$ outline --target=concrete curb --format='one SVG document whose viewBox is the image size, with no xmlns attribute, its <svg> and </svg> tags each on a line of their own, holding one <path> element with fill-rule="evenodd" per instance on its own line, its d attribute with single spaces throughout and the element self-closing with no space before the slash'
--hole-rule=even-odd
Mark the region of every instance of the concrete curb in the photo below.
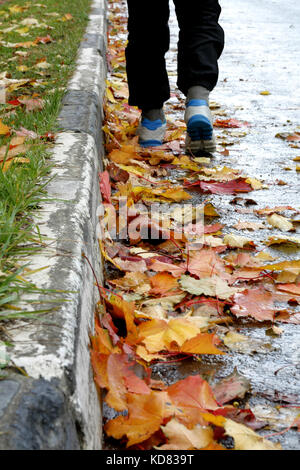
<svg viewBox="0 0 300 470">
<path fill-rule="evenodd" d="M 31 276 L 31 281 L 41 288 L 73 292 L 57 294 L 56 311 L 32 321 L 20 322 L 10 331 L 15 347 L 9 353 L 15 364 L 25 370 L 31 379 L 12 374 L 0 382 L 1 405 L 0 410 L 0 449 L 100 449 L 102 436 L 101 413 L 96 389 L 94 385 L 89 353 L 89 336 L 93 328 L 95 305 L 98 299 L 91 270 L 82 256 L 82 251 L 88 257 L 99 279 L 102 275 L 101 257 L 96 234 L 97 218 L 97 209 L 101 202 L 98 179 L 103 153 L 101 127 L 103 116 L 102 105 L 105 88 L 106 66 L 106 0 L 94 0 L 86 33 L 79 50 L 76 71 L 69 83 L 59 118 L 62 131 L 59 135 L 52 156 L 55 177 L 48 186 L 49 199 L 39 212 L 37 222 L 48 246 L 37 256 L 30 260 L 32 269 L 46 268 Z M 46 301 L 45 297 L 39 297 L 34 308 L 43 308 Z"/>
</svg>

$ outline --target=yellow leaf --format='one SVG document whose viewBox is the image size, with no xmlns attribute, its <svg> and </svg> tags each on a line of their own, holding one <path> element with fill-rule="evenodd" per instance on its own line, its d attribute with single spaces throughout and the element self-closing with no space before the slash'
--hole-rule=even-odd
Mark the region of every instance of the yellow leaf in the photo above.
<svg viewBox="0 0 300 470">
<path fill-rule="evenodd" d="M 213 439 L 213 430 L 209 427 L 204 427 L 197 424 L 193 429 L 189 429 L 183 424 L 182 424 L 175 419 L 173 419 L 166 424 L 167 425 L 161 427 L 162 431 L 168 439 L 168 443 L 160 447 L 159 446 L 159 450 L 183 450 L 202 449 L 208 446 L 212 443 Z"/>
<path fill-rule="evenodd" d="M 290 231 L 294 229 L 293 224 L 286 218 L 277 214 L 272 214 L 274 215 L 269 216 L 267 220 L 269 221 L 267 222 L 275 228 L 277 228 L 282 231 Z"/>
<path fill-rule="evenodd" d="M 281 450 L 281 446 L 263 438 L 256 433 L 251 429 L 241 424 L 235 422 L 227 418 L 224 427 L 227 435 L 231 436 L 235 442 L 235 450 Z"/>
<path fill-rule="evenodd" d="M 9 133 L 11 128 L 3 123 L 1 119 L 0 120 L 0 135 L 7 135 Z"/>
</svg>

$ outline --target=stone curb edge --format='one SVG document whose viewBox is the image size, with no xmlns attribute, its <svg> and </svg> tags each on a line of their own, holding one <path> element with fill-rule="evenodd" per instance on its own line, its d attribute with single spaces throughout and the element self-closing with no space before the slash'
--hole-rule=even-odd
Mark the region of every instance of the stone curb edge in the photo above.
<svg viewBox="0 0 300 470">
<path fill-rule="evenodd" d="M 31 321 L 17 323 L 11 331 L 12 340 L 15 345 L 9 354 L 16 366 L 25 370 L 29 377 L 11 373 L 0 382 L 0 449 L 15 450 L 42 450 L 101 449 L 102 433 L 102 421 L 98 395 L 93 380 L 89 352 L 90 334 L 93 330 L 95 306 L 98 299 L 92 271 L 82 256 L 83 252 L 90 261 L 98 278 L 102 280 L 102 263 L 96 231 L 97 223 L 97 209 L 101 203 L 98 180 L 98 174 L 101 169 L 104 152 L 101 129 L 103 117 L 103 98 L 105 91 L 106 68 L 107 6 L 106 0 L 93 0 L 87 30 L 79 49 L 75 73 L 69 83 L 59 118 L 60 131 L 52 155 L 54 178 L 47 187 L 49 198 L 39 212 L 37 222 L 47 244 L 41 253 L 30 259 L 32 270 L 41 270 L 31 276 L 30 280 L 39 287 L 62 291 L 51 295 L 51 303 L 56 296 L 55 312 L 47 314 Z M 47 305 L 45 296 L 36 298 L 37 309 Z"/>
</svg>

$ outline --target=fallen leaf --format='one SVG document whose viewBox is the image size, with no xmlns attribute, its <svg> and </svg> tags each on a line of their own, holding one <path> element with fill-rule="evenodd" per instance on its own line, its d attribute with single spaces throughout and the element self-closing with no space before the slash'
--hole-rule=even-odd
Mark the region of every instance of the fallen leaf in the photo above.
<svg viewBox="0 0 300 470">
<path fill-rule="evenodd" d="M 219 382 L 213 386 L 213 390 L 217 401 L 221 406 L 235 399 L 240 398 L 240 399 L 244 398 L 246 393 L 250 390 L 250 382 L 242 375 L 238 373 L 236 368 L 233 373 Z"/>
<path fill-rule="evenodd" d="M 235 294 L 233 299 L 234 305 L 231 309 L 231 312 L 238 317 L 250 316 L 255 319 L 259 321 L 274 321 L 274 317 L 275 313 L 273 297 L 271 293 L 267 291 L 260 288 L 254 288 L 252 289 L 247 289 L 243 292 Z"/>
<path fill-rule="evenodd" d="M 269 216 L 267 220 L 268 220 L 268 223 L 274 227 L 279 229 L 282 231 L 289 231 L 294 230 L 293 224 L 286 218 L 282 216 L 277 214 L 272 214 L 274 215 Z"/>
<path fill-rule="evenodd" d="M 194 295 L 204 295 L 219 298 L 223 300 L 228 300 L 235 294 L 244 289 L 229 287 L 226 281 L 217 276 L 213 276 L 205 278 L 201 278 L 200 280 L 195 279 L 190 276 L 183 275 L 179 282 L 182 288 L 186 291 Z"/>
<path fill-rule="evenodd" d="M 210 445 L 213 441 L 213 430 L 209 427 L 205 427 L 198 425 L 192 429 L 188 429 L 184 424 L 182 424 L 175 419 L 173 419 L 161 428 L 164 434 L 168 438 L 168 443 L 158 448 L 159 452 L 161 450 L 165 451 L 168 450 L 191 450 L 196 449 L 200 450 Z"/>
<path fill-rule="evenodd" d="M 276 444 L 270 441 L 265 439 L 247 427 L 241 424 L 235 422 L 227 418 L 224 427 L 226 434 L 234 439 L 235 446 L 235 450 L 281 450 L 280 444 Z"/>
<path fill-rule="evenodd" d="M 272 350 L 272 346 L 267 342 L 263 341 L 263 340 L 240 334 L 234 331 L 229 331 L 223 338 L 224 344 L 231 350 L 243 354 L 263 353 L 264 354 L 268 353 Z"/>
<path fill-rule="evenodd" d="M 146 395 L 128 394 L 127 398 L 128 412 L 128 416 L 119 416 L 105 424 L 105 428 L 106 434 L 116 439 L 120 439 L 125 436 L 128 438 L 127 447 L 140 443 L 151 437 L 155 432 L 159 430 L 164 418 L 168 416 L 166 404 L 167 397 L 166 392 L 160 392 L 152 391 L 150 395 Z"/>
<path fill-rule="evenodd" d="M 10 133 L 10 130 L 11 128 L 3 123 L 1 119 L 0 120 L 0 135 L 6 135 Z"/>
</svg>

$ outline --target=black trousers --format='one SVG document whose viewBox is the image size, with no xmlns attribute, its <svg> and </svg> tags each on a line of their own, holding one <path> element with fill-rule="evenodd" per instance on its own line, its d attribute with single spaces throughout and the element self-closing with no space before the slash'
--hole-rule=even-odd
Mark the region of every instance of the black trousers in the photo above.
<svg viewBox="0 0 300 470">
<path fill-rule="evenodd" d="M 168 23 L 169 17 L 169 0 L 127 0 L 129 13 L 128 26 L 128 44 L 126 50 L 127 73 L 129 88 L 129 104 L 137 106 L 144 110 L 162 107 L 163 103 L 170 98 L 170 90 L 165 61 L 165 53 L 169 50 L 170 36 Z M 191 86 L 200 85 L 211 91 L 216 85 L 218 78 L 218 60 L 224 47 L 224 31 L 218 23 L 221 10 L 218 0 L 174 0 L 180 30 L 178 46 L 178 88 L 186 95 L 188 90 Z"/>
</svg>

